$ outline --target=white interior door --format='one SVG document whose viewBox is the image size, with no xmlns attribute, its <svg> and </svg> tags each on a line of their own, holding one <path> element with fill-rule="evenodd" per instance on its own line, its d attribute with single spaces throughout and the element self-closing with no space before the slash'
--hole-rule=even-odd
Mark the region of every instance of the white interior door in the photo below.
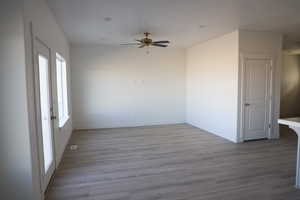
<svg viewBox="0 0 300 200">
<path fill-rule="evenodd" d="M 53 133 L 52 112 L 52 105 L 51 82 L 51 76 L 50 53 L 50 49 L 38 40 L 37 39 L 34 41 L 35 63 L 34 67 L 35 71 L 35 81 L 36 103 L 37 127 L 38 131 L 39 147 L 39 153 L 41 177 L 41 182 L 42 188 L 45 192 L 55 168 Z"/>
<path fill-rule="evenodd" d="M 271 70 L 272 60 L 269 58 L 260 58 L 250 57 L 244 59 L 243 63 L 244 67 L 244 106 L 244 140 L 252 140 L 257 139 L 268 138 L 270 127 L 271 90 Z"/>
</svg>

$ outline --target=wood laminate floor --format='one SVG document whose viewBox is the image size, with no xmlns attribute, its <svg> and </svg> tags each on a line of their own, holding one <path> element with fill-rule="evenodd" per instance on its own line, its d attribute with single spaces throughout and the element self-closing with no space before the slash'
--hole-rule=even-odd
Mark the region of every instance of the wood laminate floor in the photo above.
<svg viewBox="0 0 300 200">
<path fill-rule="evenodd" d="M 286 134 L 279 140 L 266 140 L 236 144 L 186 124 L 173 125 L 149 126 L 133 128 L 126 128 L 106 129 L 74 132 L 69 144 L 78 144 L 78 150 L 74 151 L 67 149 L 59 168 L 56 172 L 53 180 L 48 189 L 46 196 L 46 200 L 280 200 L 300 200 L 300 190 L 294 189 L 296 158 L 296 134 Z"/>
</svg>

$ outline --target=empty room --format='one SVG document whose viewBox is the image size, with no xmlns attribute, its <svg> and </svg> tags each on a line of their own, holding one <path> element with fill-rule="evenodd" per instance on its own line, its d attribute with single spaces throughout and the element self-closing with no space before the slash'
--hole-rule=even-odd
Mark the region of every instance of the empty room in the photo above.
<svg viewBox="0 0 300 200">
<path fill-rule="evenodd" d="M 7 200 L 252 200 L 300 200 L 300 130 L 300 0 L 294 0 L 66 0 L 11 0 L 1 2 L 0 13 L 0 156 L 0 199 Z"/>
</svg>

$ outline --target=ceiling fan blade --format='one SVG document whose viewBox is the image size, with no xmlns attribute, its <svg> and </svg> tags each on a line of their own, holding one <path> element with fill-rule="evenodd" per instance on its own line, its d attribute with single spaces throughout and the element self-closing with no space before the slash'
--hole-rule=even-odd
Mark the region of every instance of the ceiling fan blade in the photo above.
<svg viewBox="0 0 300 200">
<path fill-rule="evenodd" d="M 153 46 L 160 47 L 169 47 L 166 45 L 154 43 L 150 44 Z"/>
<path fill-rule="evenodd" d="M 140 43 L 122 43 L 124 44 L 119 44 L 122 45 L 140 45 Z"/>
<path fill-rule="evenodd" d="M 147 45 L 143 44 L 142 45 L 137 48 L 142 48 L 146 46 Z"/>
<path fill-rule="evenodd" d="M 157 44 L 158 43 L 170 43 L 170 41 L 164 40 L 160 41 L 156 41 L 152 42 Z"/>
</svg>

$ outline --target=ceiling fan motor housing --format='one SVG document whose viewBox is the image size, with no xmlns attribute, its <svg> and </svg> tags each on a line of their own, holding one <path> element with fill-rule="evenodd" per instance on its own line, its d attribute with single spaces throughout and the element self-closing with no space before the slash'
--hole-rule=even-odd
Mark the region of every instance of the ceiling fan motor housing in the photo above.
<svg viewBox="0 0 300 200">
<path fill-rule="evenodd" d="M 142 39 L 142 44 L 143 42 L 146 46 L 150 46 L 148 45 L 152 44 L 152 39 L 147 38 L 143 38 L 145 39 Z"/>
</svg>

